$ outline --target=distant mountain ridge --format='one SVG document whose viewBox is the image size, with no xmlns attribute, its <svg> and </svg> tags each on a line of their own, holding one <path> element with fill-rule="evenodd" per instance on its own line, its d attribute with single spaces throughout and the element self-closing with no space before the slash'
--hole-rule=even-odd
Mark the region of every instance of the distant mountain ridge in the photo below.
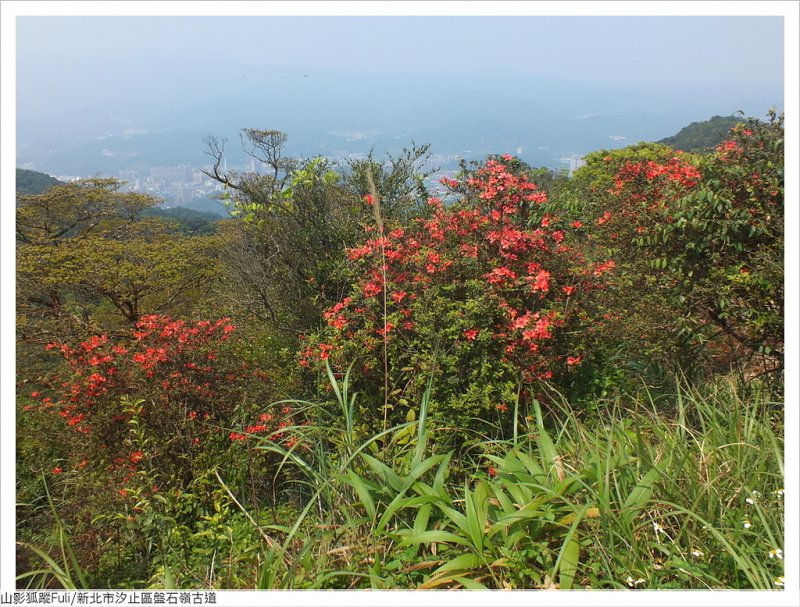
<svg viewBox="0 0 800 607">
<path fill-rule="evenodd" d="M 40 194 L 49 188 L 64 183 L 46 174 L 36 171 L 16 168 L 16 194 L 33 195 Z"/>
<path fill-rule="evenodd" d="M 477 160 L 489 153 L 513 153 L 532 166 L 562 167 L 562 157 L 585 154 L 604 147 L 615 149 L 642 141 L 654 141 L 697 119 L 740 108 L 757 117 L 783 97 L 783 90 L 754 89 L 736 85 L 692 85 L 573 82 L 498 70 L 477 73 L 373 74 L 367 77 L 346 72 L 278 68 L 265 71 L 244 65 L 227 65 L 222 73 L 235 74 L 228 86 L 209 93 L 205 78 L 197 77 L 198 90 L 167 89 L 159 96 L 102 96 L 89 106 L 45 113 L 46 100 L 18 107 L 17 165 L 58 175 L 118 175 L 121 171 L 182 164 L 201 166 L 210 162 L 203 140 L 208 134 L 229 139 L 226 151 L 228 166 L 241 166 L 248 160 L 239 143 L 240 128 L 278 129 L 289 135 L 286 154 L 305 157 L 320 155 L 343 160 L 352 155 L 398 153 L 413 142 L 430 144 L 434 153 Z"/>
</svg>

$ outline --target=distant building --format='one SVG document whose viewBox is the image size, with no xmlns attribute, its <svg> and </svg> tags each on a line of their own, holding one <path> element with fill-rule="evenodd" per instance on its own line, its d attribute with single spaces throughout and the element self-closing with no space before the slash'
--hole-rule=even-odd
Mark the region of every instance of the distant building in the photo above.
<svg viewBox="0 0 800 607">
<path fill-rule="evenodd" d="M 565 157 L 561 158 L 561 162 L 566 165 L 567 171 L 570 176 L 579 168 L 585 165 L 586 163 L 584 159 L 575 154 Z"/>
</svg>

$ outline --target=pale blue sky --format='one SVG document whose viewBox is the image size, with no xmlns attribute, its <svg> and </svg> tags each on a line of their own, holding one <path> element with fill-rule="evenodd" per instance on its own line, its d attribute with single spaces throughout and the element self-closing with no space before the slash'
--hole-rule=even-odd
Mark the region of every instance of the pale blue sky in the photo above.
<svg viewBox="0 0 800 607">
<path fill-rule="evenodd" d="M 292 66 L 365 72 L 458 72 L 503 68 L 523 73 L 579 81 L 689 83 L 744 83 L 756 86 L 780 86 L 783 79 L 783 17 L 523 17 L 19 17 L 17 24 L 17 60 L 20 94 L 40 95 L 70 88 L 70 97 L 95 96 L 98 87 L 117 86 L 147 77 L 146 86 L 190 84 L 205 64 L 224 81 L 224 74 L 216 71 L 221 65 Z"/>
</svg>

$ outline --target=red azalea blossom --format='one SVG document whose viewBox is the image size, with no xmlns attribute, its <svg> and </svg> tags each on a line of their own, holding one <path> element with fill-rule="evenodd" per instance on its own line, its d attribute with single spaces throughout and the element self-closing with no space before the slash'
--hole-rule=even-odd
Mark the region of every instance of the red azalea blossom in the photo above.
<svg viewBox="0 0 800 607">
<path fill-rule="evenodd" d="M 391 335 L 385 342 L 387 355 L 397 369 L 412 368 L 419 364 L 409 353 L 419 351 L 419 340 L 426 339 L 439 311 L 431 306 L 443 305 L 441 321 L 456 324 L 456 333 L 450 335 L 466 344 L 480 340 L 497 374 L 518 373 L 527 381 L 553 378 L 550 367 L 566 359 L 563 341 L 554 339 L 560 330 L 571 331 L 583 321 L 576 293 L 604 288 L 604 281 L 595 279 L 612 268 L 614 262 L 596 263 L 584 258 L 572 239 L 582 236 L 573 230 L 584 227 L 583 221 L 571 221 L 572 230 L 558 229 L 561 220 L 537 208 L 548 196 L 505 158 L 497 156 L 462 180 L 441 180 L 446 186 L 464 198 L 448 205 L 432 198 L 424 216 L 405 226 L 401 233 L 389 227 L 379 240 L 368 230 L 363 241 L 348 252 L 356 278 L 348 305 L 341 301 L 324 312 L 326 323 L 315 336 L 308 337 L 298 359 L 301 366 L 318 370 L 328 361 L 334 369 L 344 368 L 351 359 L 366 356 L 373 359 L 383 348 L 379 338 Z M 375 363 L 358 365 L 353 369 L 367 378 L 379 370 Z M 463 374 L 465 382 L 472 379 L 472 371 L 461 367 L 452 371 Z M 464 359 L 453 364 L 464 365 L 474 349 L 463 347 Z M 611 219 L 614 207 L 599 218 L 600 225 Z M 482 406 L 490 411 L 493 406 L 488 399 Z M 379 295 L 387 293 L 388 307 Z M 458 408 L 458 403 L 443 406 Z"/>
<path fill-rule="evenodd" d="M 615 267 L 616 264 L 614 260 L 609 260 L 597 266 L 597 267 L 593 272 L 593 276 L 601 276 L 602 274 L 611 270 Z"/>
</svg>

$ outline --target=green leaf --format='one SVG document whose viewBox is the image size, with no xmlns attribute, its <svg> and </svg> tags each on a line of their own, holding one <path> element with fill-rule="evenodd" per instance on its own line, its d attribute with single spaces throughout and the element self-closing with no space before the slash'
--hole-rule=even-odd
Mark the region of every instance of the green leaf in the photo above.
<svg viewBox="0 0 800 607">
<path fill-rule="evenodd" d="M 579 561 L 580 549 L 580 544 L 573 536 L 567 541 L 565 541 L 560 555 L 559 582 L 560 589 L 570 589 L 573 584 Z"/>
<path fill-rule="evenodd" d="M 546 471 L 548 477 L 552 479 L 556 463 L 560 458 L 550 437 L 545 428 L 540 405 L 537 399 L 533 399 L 533 405 L 535 413 L 538 432 L 537 437 L 537 442 L 544 470 Z"/>
<path fill-rule="evenodd" d="M 645 474 L 633 489 L 624 503 L 622 509 L 623 516 L 630 525 L 639 512 L 649 501 L 652 495 L 654 485 L 661 475 L 660 467 L 655 467 Z"/>
<path fill-rule="evenodd" d="M 457 581 L 463 585 L 465 589 L 474 590 L 489 590 L 486 586 L 474 580 L 462 576 L 454 577 L 454 580 Z"/>
<path fill-rule="evenodd" d="M 433 572 L 432 576 L 440 573 L 457 570 L 469 571 L 480 567 L 483 565 L 483 561 L 474 553 L 467 553 L 458 556 L 443 565 Z"/>
<path fill-rule="evenodd" d="M 401 540 L 400 545 L 439 543 L 459 544 L 460 545 L 469 546 L 469 542 L 465 539 L 451 532 L 440 530 L 427 530 L 418 533 L 414 532 L 408 534 Z"/>
<path fill-rule="evenodd" d="M 376 516 L 376 510 L 373 498 L 364 480 L 360 477 L 350 468 L 342 480 L 354 488 L 370 519 L 374 520 Z"/>
</svg>

